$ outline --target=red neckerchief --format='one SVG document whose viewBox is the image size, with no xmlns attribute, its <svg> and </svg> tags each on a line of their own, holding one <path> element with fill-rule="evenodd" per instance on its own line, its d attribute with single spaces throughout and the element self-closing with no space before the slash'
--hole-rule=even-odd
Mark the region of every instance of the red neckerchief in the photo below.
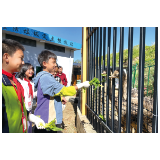
<svg viewBox="0 0 160 160">
<path fill-rule="evenodd" d="M 24 78 L 24 80 L 28 82 L 29 91 L 29 95 L 31 95 L 33 99 L 33 94 L 32 86 L 30 82 L 31 81 Z"/>
<path fill-rule="evenodd" d="M 2 69 L 2 74 L 6 75 L 8 78 L 12 78 L 17 87 L 17 90 L 13 84 L 13 86 L 17 94 L 19 100 L 21 104 L 22 115 L 23 113 L 24 115 L 23 109 L 22 96 L 24 99 L 24 92 L 23 88 L 20 83 L 19 83 L 15 77 L 15 74 L 12 74 L 7 72 Z"/>
</svg>

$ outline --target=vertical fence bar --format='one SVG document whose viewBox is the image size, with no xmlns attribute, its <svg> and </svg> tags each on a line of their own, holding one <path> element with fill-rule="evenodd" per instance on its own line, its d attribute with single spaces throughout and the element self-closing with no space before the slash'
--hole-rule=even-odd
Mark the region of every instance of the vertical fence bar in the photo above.
<svg viewBox="0 0 160 160">
<path fill-rule="evenodd" d="M 128 44 L 128 67 L 127 82 L 127 107 L 126 114 L 127 112 L 126 123 L 126 133 L 130 133 L 130 129 L 131 113 L 131 95 L 132 79 L 132 62 L 133 46 L 133 27 L 129 27 L 129 31 Z"/>
<path fill-rule="evenodd" d="M 137 131 L 138 133 L 142 133 L 143 119 L 143 103 L 144 87 L 144 70 L 145 54 L 145 27 L 140 27 L 140 46 L 139 61 L 139 75 L 138 90 L 138 116 L 137 127 Z"/>
<path fill-rule="evenodd" d="M 88 69 L 88 73 L 89 73 L 90 63 L 89 55 L 90 53 L 90 49 L 89 45 L 90 47 L 89 43 L 90 45 L 90 40 L 88 37 L 88 49 L 87 47 L 88 51 L 88 61 L 87 65 Z M 89 98 L 90 98 L 89 94 L 90 96 L 90 89 L 87 89 L 87 103 L 89 106 L 90 100 Z M 89 110 L 87 108 L 87 116 L 89 120 L 90 117 Z M 91 79 L 90 78 L 90 74 L 87 74 L 87 80 Z M 88 36 L 90 33 L 90 27 L 88 27 Z"/>
<path fill-rule="evenodd" d="M 103 69 L 102 69 L 104 72 L 105 68 L 105 61 L 106 47 L 106 27 L 104 27 L 103 30 Z M 102 83 L 102 84 L 104 87 L 102 87 L 102 114 L 104 117 L 104 93 L 105 86 L 105 82 Z M 105 78 L 104 77 L 104 79 L 105 79 Z"/>
<path fill-rule="evenodd" d="M 122 102 L 122 82 L 123 66 L 123 51 L 124 35 L 124 27 L 121 27 L 120 30 L 120 44 L 119 59 L 119 86 L 118 101 L 118 132 L 121 133 L 121 118 Z"/>
<path fill-rule="evenodd" d="M 99 42 L 99 28 L 97 28 L 97 46 L 96 50 L 97 48 L 96 53 L 96 78 L 98 78 L 98 56 Z M 98 104 L 97 95 L 97 89 L 96 92 L 96 111 L 95 109 L 97 115 L 97 102 Z"/>
<path fill-rule="evenodd" d="M 86 45 L 88 45 L 87 50 L 88 48 L 88 55 L 87 64 L 88 72 L 89 74 L 89 38 L 88 40 L 88 44 Z M 87 89 L 87 103 L 89 106 L 89 89 Z M 89 75 L 88 73 L 87 76 L 87 80 L 89 80 Z M 89 27 L 88 29 L 88 36 L 89 34 Z M 87 114 L 88 114 L 88 113 L 87 112 Z"/>
<path fill-rule="evenodd" d="M 96 29 L 94 32 L 94 45 L 93 58 L 93 77 L 95 77 L 95 57 L 96 43 Z M 93 112 L 95 109 L 95 91 L 93 91 Z M 93 117 L 93 126 L 95 129 L 95 121 Z M 93 88 L 94 90 L 94 85 Z"/>
<path fill-rule="evenodd" d="M 109 82 L 110 68 L 110 51 L 111 37 L 111 27 L 108 27 L 108 36 L 107 51 L 107 88 L 106 103 L 106 125 L 108 126 L 109 112 Z"/>
<path fill-rule="evenodd" d="M 90 35 L 90 71 L 89 69 L 90 75 L 90 79 L 89 82 L 92 78 L 92 35 Z M 92 110 L 92 85 L 90 88 L 90 107 Z M 92 125 L 92 113 L 90 116 L 90 121 Z M 90 27 L 91 30 L 90 30 L 92 33 L 92 28 L 94 27 Z"/>
<path fill-rule="evenodd" d="M 92 51 L 92 60 L 91 58 L 92 63 L 92 67 L 91 72 L 92 72 L 91 77 L 92 80 L 93 78 L 93 71 L 94 73 L 93 66 L 93 46 L 94 48 L 93 43 L 93 33 L 92 34 L 91 38 L 92 42 L 92 45 L 91 43 L 92 49 L 91 47 Z M 91 104 L 92 110 L 94 109 L 93 105 L 94 107 L 93 94 L 93 85 L 91 88 L 91 102 L 92 106 Z M 92 115 L 92 127 L 93 125 L 93 119 L 94 117 L 92 113 Z M 93 27 L 92 26 L 92 30 L 93 32 Z"/>
<path fill-rule="evenodd" d="M 102 27 L 99 28 L 100 32 L 100 35 L 99 40 L 100 38 L 99 51 L 99 80 L 101 84 L 101 62 L 102 48 Z M 100 114 L 101 102 L 101 87 L 99 87 L 99 97 L 98 110 L 98 114 Z M 100 133 L 100 124 L 98 120 L 98 130 Z"/>
<path fill-rule="evenodd" d="M 100 40 L 99 53 L 99 80 L 101 84 L 101 62 L 102 48 L 102 27 L 100 27 Z M 100 114 L 100 109 L 101 95 L 101 87 L 99 87 L 99 101 L 98 110 L 98 114 Z"/>
<path fill-rule="evenodd" d="M 89 82 L 92 78 L 92 37 L 91 39 L 92 35 L 90 35 L 90 68 L 89 73 L 90 71 L 90 77 Z M 90 88 L 90 96 L 89 94 L 90 98 L 90 107 L 92 110 L 92 91 L 91 93 L 92 89 L 92 85 Z M 90 121 L 92 125 L 92 113 L 90 112 L 91 113 L 90 116 Z M 90 27 L 90 34 L 92 31 L 92 27 Z"/>
<path fill-rule="evenodd" d="M 114 117 L 115 103 L 115 78 L 112 78 L 112 102 L 111 117 L 111 128 L 114 133 Z M 112 73 L 115 71 L 116 67 L 116 46 L 117 32 L 117 27 L 114 27 L 113 30 L 113 54 L 112 69 Z"/>
<path fill-rule="evenodd" d="M 99 29 L 97 26 L 97 37 L 96 35 L 97 39 L 96 52 L 96 78 L 98 78 L 98 55 L 99 41 Z M 96 89 L 96 104 L 95 111 L 97 115 L 97 104 L 98 102 L 97 97 L 98 99 L 97 93 L 98 93 Z M 96 126 L 95 125 L 97 131 L 97 120 L 96 118 L 96 122 L 95 124 Z"/>
<path fill-rule="evenodd" d="M 154 133 L 158 133 L 158 27 L 155 27 L 155 66 L 154 81 L 154 96 L 153 109 L 153 113 L 152 128 L 152 132 Z"/>
</svg>

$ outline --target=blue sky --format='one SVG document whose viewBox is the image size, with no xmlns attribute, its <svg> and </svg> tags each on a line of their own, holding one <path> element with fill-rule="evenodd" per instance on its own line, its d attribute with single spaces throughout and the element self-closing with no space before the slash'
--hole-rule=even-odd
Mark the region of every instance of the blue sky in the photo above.
<svg viewBox="0 0 160 160">
<path fill-rule="evenodd" d="M 82 44 L 82 27 L 28 27 L 42 32 L 43 32 L 69 40 L 75 42 Z M 146 35 L 145 44 L 148 46 L 153 45 L 155 41 L 155 28 L 153 27 L 146 27 Z M 133 46 L 138 45 L 139 45 L 140 31 L 140 27 L 134 27 L 133 36 Z M 124 27 L 124 49 L 127 49 L 128 47 L 128 27 Z M 79 50 L 74 52 L 74 60 L 81 60 L 81 50 Z M 119 42 L 120 36 L 119 31 L 120 33 L 120 27 L 117 27 L 117 44 L 116 52 L 119 52 Z M 112 36 L 113 38 L 113 31 L 112 33 L 113 27 L 111 30 L 111 48 L 110 53 L 114 52 L 112 47 L 113 43 Z M 107 35 L 107 30 L 106 32 L 106 37 Z M 106 42 L 107 44 L 107 40 L 106 38 Z M 107 49 L 106 52 L 107 54 Z"/>
</svg>

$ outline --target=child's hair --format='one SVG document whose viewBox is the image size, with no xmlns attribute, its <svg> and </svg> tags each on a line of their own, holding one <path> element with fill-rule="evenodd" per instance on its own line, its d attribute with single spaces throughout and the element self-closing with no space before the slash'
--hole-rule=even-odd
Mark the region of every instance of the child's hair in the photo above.
<svg viewBox="0 0 160 160">
<path fill-rule="evenodd" d="M 60 68 L 64 69 L 63 68 L 62 66 L 59 66 L 58 69 Z"/>
<path fill-rule="evenodd" d="M 22 79 L 26 77 L 26 75 L 25 74 L 28 69 L 33 69 L 34 72 L 34 67 L 29 63 L 25 63 L 22 67 L 20 72 L 17 74 L 17 78 L 18 78 Z M 30 76 L 30 81 L 32 79 L 34 75 L 34 73 L 32 77 L 31 78 Z"/>
<path fill-rule="evenodd" d="M 48 50 L 43 50 L 38 56 L 38 61 L 41 67 L 43 67 L 43 61 L 48 62 L 48 60 L 51 58 L 55 58 L 53 59 L 57 60 L 57 56 L 52 52 Z"/>
<path fill-rule="evenodd" d="M 21 49 L 20 50 L 24 51 L 25 50 L 23 46 L 24 45 L 22 45 L 18 42 L 14 40 L 10 39 L 6 39 L 2 40 L 2 57 L 3 57 L 4 53 L 8 53 L 11 57 L 17 50 Z"/>
</svg>

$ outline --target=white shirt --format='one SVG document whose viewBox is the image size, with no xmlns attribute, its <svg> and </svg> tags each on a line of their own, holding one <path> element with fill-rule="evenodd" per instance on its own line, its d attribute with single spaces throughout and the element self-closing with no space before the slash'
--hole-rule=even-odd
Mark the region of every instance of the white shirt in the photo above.
<svg viewBox="0 0 160 160">
<path fill-rule="evenodd" d="M 24 90 L 25 102 L 25 106 L 28 111 L 31 111 L 33 102 L 32 96 L 30 95 L 29 94 L 29 89 L 28 82 L 23 79 L 22 81 L 20 78 L 17 78 L 17 79 L 21 84 Z M 38 91 L 34 92 L 34 83 L 30 82 L 32 86 L 33 94 L 33 98 L 37 97 L 37 92 Z"/>
</svg>

